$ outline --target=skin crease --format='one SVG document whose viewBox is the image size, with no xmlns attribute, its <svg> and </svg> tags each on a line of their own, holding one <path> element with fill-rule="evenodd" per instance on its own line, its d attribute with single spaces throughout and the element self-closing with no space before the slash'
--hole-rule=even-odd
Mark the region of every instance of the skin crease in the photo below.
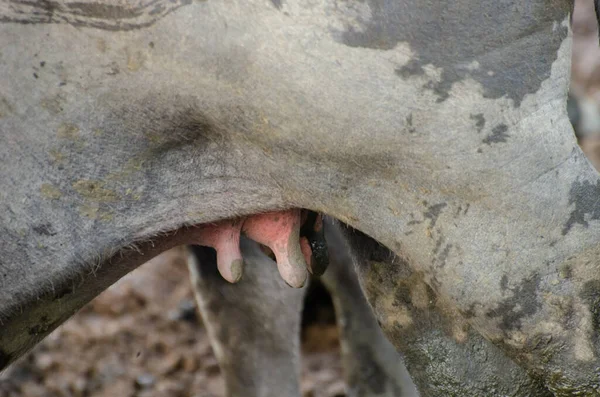
<svg viewBox="0 0 600 397">
<path fill-rule="evenodd" d="M 448 308 L 457 323 L 468 322 L 475 338 L 484 338 L 557 395 L 598 395 L 598 263 L 600 228 L 597 202 L 600 180 L 577 146 L 565 110 L 571 42 L 568 21 L 572 3 L 564 0 L 497 1 L 415 2 L 364 1 L 194 2 L 171 5 L 143 3 L 112 8 L 101 2 L 88 6 L 65 1 L 40 6 L 13 2 L 0 7 L 0 74 L 3 88 L 0 99 L 0 176 L 0 367 L 6 366 L 118 278 L 171 245 L 193 243 L 196 226 L 272 211 L 304 208 L 328 214 L 365 233 L 398 254 Z M 376 313 L 393 344 L 400 346 L 391 308 L 383 305 Z M 366 290 L 369 302 L 389 300 L 393 291 Z M 361 276 L 361 284 L 376 280 L 376 269 Z M 463 343 L 474 343 L 468 333 Z M 394 274 L 394 263 L 385 265 Z"/>
</svg>

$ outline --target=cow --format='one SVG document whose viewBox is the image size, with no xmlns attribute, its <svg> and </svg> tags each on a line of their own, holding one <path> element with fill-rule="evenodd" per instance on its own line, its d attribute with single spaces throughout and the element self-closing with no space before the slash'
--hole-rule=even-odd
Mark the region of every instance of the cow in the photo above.
<svg viewBox="0 0 600 397">
<path fill-rule="evenodd" d="M 458 0 L 454 2 L 390 0 L 253 0 L 224 2 L 183 0 L 84 1 L 52 0 L 37 3 L 7 0 L 0 3 L 0 160 L 0 367 L 7 366 L 117 279 L 164 250 L 179 244 L 223 244 L 221 274 L 235 282 L 244 272 L 234 242 L 248 220 L 259 240 L 270 242 L 261 220 L 267 212 L 306 209 L 334 217 L 352 228 L 348 238 L 358 247 L 382 244 L 403 260 L 367 260 L 357 267 L 359 280 L 388 339 L 401 349 L 403 336 L 420 328 L 421 306 L 411 296 L 430 294 L 442 327 L 432 331 L 460 348 L 489 344 L 516 363 L 513 370 L 540 382 L 549 393 L 560 395 L 600 395 L 598 242 L 600 237 L 599 176 L 578 148 L 566 111 L 571 42 L 569 19 L 573 4 L 568 0 Z M 301 286 L 306 278 L 295 219 L 279 270 L 289 285 Z M 459 365 L 461 357 L 443 352 L 425 358 L 447 357 Z M 403 262 L 415 278 L 406 283 Z M 443 378 L 459 391 L 463 384 Z M 487 370 L 483 359 L 473 371 Z"/>
</svg>

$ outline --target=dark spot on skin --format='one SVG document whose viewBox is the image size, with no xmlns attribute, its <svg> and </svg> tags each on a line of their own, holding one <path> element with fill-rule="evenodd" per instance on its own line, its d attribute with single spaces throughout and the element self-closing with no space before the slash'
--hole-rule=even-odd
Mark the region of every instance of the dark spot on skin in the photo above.
<svg viewBox="0 0 600 397">
<path fill-rule="evenodd" d="M 436 94 L 440 103 L 447 99 L 454 83 L 469 77 L 482 84 L 484 98 L 494 98 L 509 97 L 517 108 L 526 94 L 537 92 L 542 82 L 550 77 L 551 67 L 558 55 L 558 48 L 568 33 L 568 27 L 561 25 L 553 31 L 553 24 L 564 22 L 570 11 L 570 2 L 561 0 L 537 0 L 526 2 L 502 2 L 491 0 L 467 0 L 459 2 L 423 1 L 365 0 L 371 11 L 369 18 L 346 15 L 362 26 L 356 28 L 350 23 L 346 31 L 334 32 L 336 39 L 348 46 L 388 50 L 395 48 L 400 43 L 408 43 L 414 56 L 408 64 L 395 71 L 400 78 L 406 79 L 418 76 L 427 64 L 442 69 L 441 81 L 431 82 L 425 86 Z M 478 67 L 472 67 L 476 60 Z"/>
<path fill-rule="evenodd" d="M 45 224 L 41 224 L 34 226 L 32 228 L 34 232 L 40 235 L 51 236 L 53 236 L 57 234 L 53 229 L 52 225 L 49 223 L 43 223 Z"/>
<path fill-rule="evenodd" d="M 566 279 L 570 279 L 572 276 L 572 270 L 571 266 L 567 265 L 565 265 L 562 269 L 561 267 L 560 276 Z"/>
<path fill-rule="evenodd" d="M 429 227 L 432 228 L 434 227 L 440 215 L 442 210 L 448 204 L 444 203 L 440 203 L 428 207 L 427 211 L 424 214 L 425 218 L 430 220 L 430 224 Z"/>
<path fill-rule="evenodd" d="M 444 237 L 440 237 L 436 240 L 436 244 L 433 251 L 434 254 L 437 254 L 444 240 Z"/>
<path fill-rule="evenodd" d="M 452 244 L 448 244 L 440 254 L 438 258 L 439 263 L 440 267 L 444 267 L 446 264 L 447 259 L 450 251 L 452 247 Z"/>
<path fill-rule="evenodd" d="M 406 120 L 406 122 L 408 126 L 408 132 L 411 133 L 411 134 L 416 132 L 416 130 L 413 125 L 413 116 L 411 112 L 407 117 Z"/>
<path fill-rule="evenodd" d="M 507 289 L 508 285 L 508 279 L 507 275 L 503 275 L 501 279 L 500 286 L 503 291 L 505 291 Z"/>
<path fill-rule="evenodd" d="M 426 283 L 425 284 L 426 290 L 428 298 L 428 307 L 429 309 L 433 309 L 436 305 L 437 300 L 437 296 L 432 288 Z"/>
<path fill-rule="evenodd" d="M 33 77 L 36 79 L 38 79 L 39 75 L 38 77 L 37 73 L 33 73 Z"/>
<path fill-rule="evenodd" d="M 45 66 L 46 62 L 45 61 L 41 61 L 40 63 L 40 67 L 44 68 L 43 67 Z"/>
<path fill-rule="evenodd" d="M 0 349 L 0 370 L 1 370 L 8 366 L 8 365 L 12 360 L 12 359 L 11 355 L 5 352 L 4 350 Z"/>
<path fill-rule="evenodd" d="M 477 151 L 477 153 L 481 153 L 484 151 L 480 148 L 478 148 Z"/>
<path fill-rule="evenodd" d="M 475 125 L 477 129 L 478 132 L 481 132 L 485 125 L 486 120 L 485 119 L 484 115 L 482 113 L 478 113 L 480 114 L 470 115 L 470 119 L 475 121 Z"/>
<path fill-rule="evenodd" d="M 537 292 L 540 281 L 540 277 L 537 273 L 525 280 L 514 289 L 510 289 L 513 293 L 512 297 L 504 300 L 496 309 L 487 312 L 485 315 L 492 318 L 497 317 L 502 317 L 500 328 L 506 331 L 514 330 L 520 328 L 522 319 L 533 315 L 540 309 L 541 305 L 537 299 Z"/>
<path fill-rule="evenodd" d="M 505 133 L 508 129 L 507 125 L 503 124 L 500 124 L 492 129 L 492 134 L 486 137 L 482 142 L 488 145 L 492 145 L 494 143 L 503 143 L 507 142 L 507 138 L 511 136 Z"/>
<path fill-rule="evenodd" d="M 403 306 L 409 306 L 412 302 L 411 294 L 409 285 L 401 282 L 398 286 L 395 292 L 395 300 L 393 304 L 394 307 Z"/>
<path fill-rule="evenodd" d="M 590 280 L 585 283 L 579 295 L 579 297 L 587 303 L 592 316 L 593 333 L 595 338 L 597 338 L 598 332 L 600 329 L 600 280 Z"/>
<path fill-rule="evenodd" d="M 466 215 L 470 208 L 470 203 L 467 203 L 466 207 L 463 213 L 463 215 Z"/>
<path fill-rule="evenodd" d="M 275 7 L 276 8 L 279 10 L 281 9 L 282 5 L 282 0 L 271 0 L 271 2 Z"/>
<path fill-rule="evenodd" d="M 412 59 L 405 65 L 395 70 L 395 74 L 401 77 L 406 79 L 412 76 L 421 76 L 425 74 L 425 72 L 422 66 L 418 60 Z"/>
<path fill-rule="evenodd" d="M 458 217 L 459 216 L 463 209 L 462 210 L 462 205 L 459 205 L 459 206 L 456 211 L 455 217 Z"/>
<path fill-rule="evenodd" d="M 576 181 L 572 183 L 569 193 L 569 205 L 575 204 L 575 208 L 571 212 L 570 216 L 563 228 L 562 233 L 563 236 L 567 234 L 575 224 L 580 224 L 586 228 L 590 227 L 586 218 L 587 215 L 588 220 L 596 220 L 600 219 L 600 205 L 598 205 L 598 197 L 600 197 L 600 182 L 598 182 L 594 185 L 588 181 Z"/>
<path fill-rule="evenodd" d="M 471 304 L 467 310 L 461 311 L 461 313 L 466 319 L 470 319 L 476 316 L 476 312 L 475 310 L 476 304 L 474 303 L 472 304 Z"/>
<path fill-rule="evenodd" d="M 153 49 L 155 46 L 155 45 L 153 41 L 150 41 L 149 43 L 149 47 Z"/>
</svg>

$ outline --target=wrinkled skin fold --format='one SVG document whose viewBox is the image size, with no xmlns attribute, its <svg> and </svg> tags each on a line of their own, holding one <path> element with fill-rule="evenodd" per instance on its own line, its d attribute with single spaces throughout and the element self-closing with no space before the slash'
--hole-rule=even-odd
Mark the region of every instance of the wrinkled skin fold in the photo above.
<svg viewBox="0 0 600 397">
<path fill-rule="evenodd" d="M 566 113 L 571 44 L 569 19 L 572 3 L 564 0 L 496 1 L 313 1 L 154 2 L 119 5 L 57 1 L 38 6 L 9 0 L 0 5 L 0 133 L 0 368 L 9 364 L 119 277 L 170 246 L 192 243 L 199 225 L 280 209 L 305 208 L 333 216 L 368 235 L 399 255 L 453 314 L 452 339 L 467 344 L 473 334 L 493 344 L 556 395 L 599 395 L 599 302 L 600 180 L 576 144 Z M 391 290 L 365 289 L 388 336 L 413 319 L 400 317 Z M 374 265 L 360 274 L 363 287 L 378 277 Z"/>
</svg>

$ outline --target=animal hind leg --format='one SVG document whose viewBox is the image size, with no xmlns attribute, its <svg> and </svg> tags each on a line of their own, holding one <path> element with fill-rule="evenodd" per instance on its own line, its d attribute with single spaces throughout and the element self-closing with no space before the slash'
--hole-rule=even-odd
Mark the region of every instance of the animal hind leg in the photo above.
<svg viewBox="0 0 600 397">
<path fill-rule="evenodd" d="M 341 342 L 342 357 L 349 397 L 416 397 L 418 393 L 400 355 L 384 335 L 361 289 L 349 251 L 340 232 L 327 220 L 325 226 L 325 234 L 329 250 L 329 267 L 321 279 L 331 294 L 335 307 Z"/>
<path fill-rule="evenodd" d="M 208 247 L 192 246 L 188 262 L 193 287 L 200 311 L 207 328 L 212 345 L 224 377 L 228 397 L 299 397 L 301 312 L 305 290 L 291 288 L 278 276 L 276 263 L 265 255 L 258 244 L 242 236 L 240 242 L 240 250 L 245 262 L 244 277 L 235 284 L 230 284 L 218 275 L 215 251 Z"/>
</svg>

